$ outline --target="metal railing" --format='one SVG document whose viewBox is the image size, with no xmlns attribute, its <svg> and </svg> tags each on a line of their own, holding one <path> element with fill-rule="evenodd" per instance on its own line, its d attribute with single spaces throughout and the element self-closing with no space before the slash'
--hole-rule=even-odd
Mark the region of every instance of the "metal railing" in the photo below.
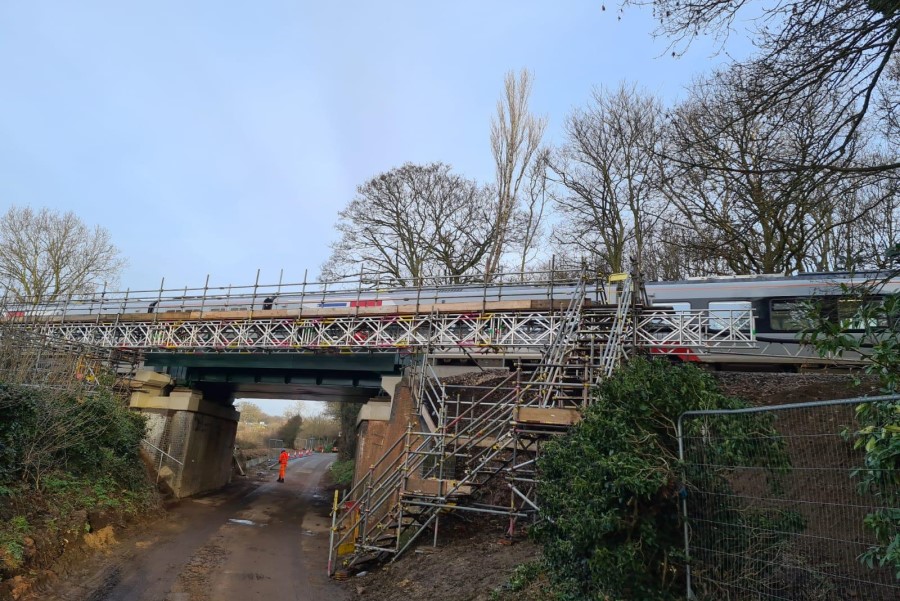
<svg viewBox="0 0 900 601">
<path fill-rule="evenodd" d="M 163 463 L 167 460 L 175 464 L 180 468 L 184 468 L 184 463 L 172 455 L 161 449 L 150 442 L 146 439 L 142 439 L 141 444 L 149 448 L 151 454 L 158 455 L 158 461 L 156 467 L 156 471 L 157 475 L 156 482 L 159 482 L 161 474 Z M 181 474 L 174 474 L 175 481 Z"/>
<path fill-rule="evenodd" d="M 538 382 L 553 383 L 559 382 L 563 375 L 569 354 L 573 349 L 577 339 L 582 317 L 582 311 L 586 282 L 579 281 L 578 288 L 569 303 L 564 313 L 560 316 L 558 330 L 551 344 L 543 356 L 543 360 L 533 376 L 534 381 Z M 541 388 L 539 404 L 547 407 L 552 401 L 553 386 L 546 386 Z"/>
<path fill-rule="evenodd" d="M 105 290 L 89 294 L 71 294 L 58 298 L 15 298 L 7 293 L 2 302 L 6 309 L 6 317 L 24 320 L 55 318 L 107 317 L 142 313 L 163 316 L 167 314 L 196 313 L 201 315 L 224 311 L 296 311 L 334 307 L 361 308 L 384 305 L 428 305 L 441 303 L 511 301 L 526 299 L 567 300 L 585 272 L 579 269 L 500 274 L 489 279 L 479 276 L 463 278 L 449 276 L 421 277 L 409 282 L 400 282 L 383 274 L 359 274 L 352 277 L 327 281 L 307 281 L 287 283 L 260 283 L 258 273 L 255 283 L 247 285 L 209 286 L 209 277 L 203 287 L 166 288 L 164 278 L 158 289 L 117 291 Z M 603 294 L 600 285 L 591 290 L 596 295 Z"/>
</svg>

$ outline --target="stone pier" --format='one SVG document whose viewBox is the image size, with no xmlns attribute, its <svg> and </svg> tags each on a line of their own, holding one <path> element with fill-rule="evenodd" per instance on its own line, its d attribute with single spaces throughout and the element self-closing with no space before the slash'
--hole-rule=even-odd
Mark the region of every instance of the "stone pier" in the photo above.
<svg viewBox="0 0 900 601">
<path fill-rule="evenodd" d="M 174 387 L 169 375 L 146 371 L 137 375 L 130 403 L 131 408 L 147 417 L 147 430 L 144 449 L 153 460 L 159 479 L 164 480 L 178 498 L 185 497 L 217 489 L 228 483 L 232 473 L 232 456 L 239 414 L 230 404 L 230 399 L 219 402 L 204 398 L 200 391 Z"/>
</svg>

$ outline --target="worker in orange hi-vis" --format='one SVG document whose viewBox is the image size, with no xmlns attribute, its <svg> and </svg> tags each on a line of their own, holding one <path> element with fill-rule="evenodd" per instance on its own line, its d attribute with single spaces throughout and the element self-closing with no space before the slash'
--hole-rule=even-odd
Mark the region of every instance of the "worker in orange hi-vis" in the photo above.
<svg viewBox="0 0 900 601">
<path fill-rule="evenodd" d="M 280 466 L 278 482 L 285 482 L 284 478 L 287 465 L 289 461 L 289 456 L 286 450 L 283 448 L 279 457 L 279 462 Z"/>
</svg>

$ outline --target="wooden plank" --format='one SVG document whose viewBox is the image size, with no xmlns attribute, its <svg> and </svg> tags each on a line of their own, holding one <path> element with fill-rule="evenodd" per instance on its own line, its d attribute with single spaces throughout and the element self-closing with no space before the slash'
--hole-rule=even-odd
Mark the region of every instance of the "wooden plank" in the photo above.
<svg viewBox="0 0 900 601">
<path fill-rule="evenodd" d="M 425 479 L 413 477 L 409 477 L 407 481 L 406 490 L 407 493 L 416 493 L 434 496 L 443 496 L 456 485 L 456 481 L 449 480 Z M 467 485 L 461 485 L 453 494 L 454 496 L 459 495 L 467 495 L 471 493 L 471 486 Z"/>
<path fill-rule="evenodd" d="M 549 408 L 521 407 L 517 409 L 516 421 L 525 424 L 554 425 L 552 426 L 569 426 L 578 423 L 581 419 L 581 414 L 579 410 L 570 408 Z"/>
</svg>

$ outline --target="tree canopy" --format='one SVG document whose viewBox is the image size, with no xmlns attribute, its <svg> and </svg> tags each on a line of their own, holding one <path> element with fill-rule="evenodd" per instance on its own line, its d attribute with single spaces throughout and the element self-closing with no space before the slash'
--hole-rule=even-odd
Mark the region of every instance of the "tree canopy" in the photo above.
<svg viewBox="0 0 900 601">
<path fill-rule="evenodd" d="M 693 39 L 701 35 L 711 35 L 723 42 L 749 18 L 757 27 L 749 34 L 758 52 L 741 64 L 749 76 L 741 83 L 755 113 L 764 114 L 774 109 L 783 114 L 802 116 L 805 106 L 824 98 L 833 98 L 837 109 L 828 123 L 824 124 L 820 134 L 833 142 L 827 155 L 813 157 L 785 157 L 776 168 L 788 170 L 824 168 L 844 172 L 869 172 L 900 169 L 900 160 L 895 156 L 887 156 L 876 164 L 847 164 L 841 161 L 855 136 L 865 129 L 881 128 L 887 142 L 891 146 L 891 135 L 885 127 L 887 119 L 900 98 L 898 91 L 896 50 L 900 36 L 900 4 L 895 0 L 789 0 L 784 2 L 747 0 L 626 0 L 626 4 L 651 5 L 659 23 L 657 33 L 672 39 L 673 53 L 683 52 Z"/>
<path fill-rule="evenodd" d="M 45 208 L 37 211 L 27 207 L 21 208 L 13 206 L 0 219 L 0 280 L 14 300 L 21 302 L 51 302 L 71 294 L 91 293 L 104 286 L 115 282 L 125 263 L 106 228 L 98 226 L 91 228 L 72 212 L 58 213 Z"/>
<path fill-rule="evenodd" d="M 408 163 L 376 176 L 358 187 L 356 196 L 340 213 L 336 227 L 341 238 L 332 245 L 332 254 L 322 270 L 325 276 L 333 279 L 360 273 L 361 268 L 377 273 L 395 284 L 408 285 L 429 276 L 448 276 L 459 281 L 481 264 L 497 239 L 494 230 L 496 205 L 491 201 L 492 193 L 490 189 L 452 172 L 451 166 L 441 163 L 422 165 Z"/>
</svg>

